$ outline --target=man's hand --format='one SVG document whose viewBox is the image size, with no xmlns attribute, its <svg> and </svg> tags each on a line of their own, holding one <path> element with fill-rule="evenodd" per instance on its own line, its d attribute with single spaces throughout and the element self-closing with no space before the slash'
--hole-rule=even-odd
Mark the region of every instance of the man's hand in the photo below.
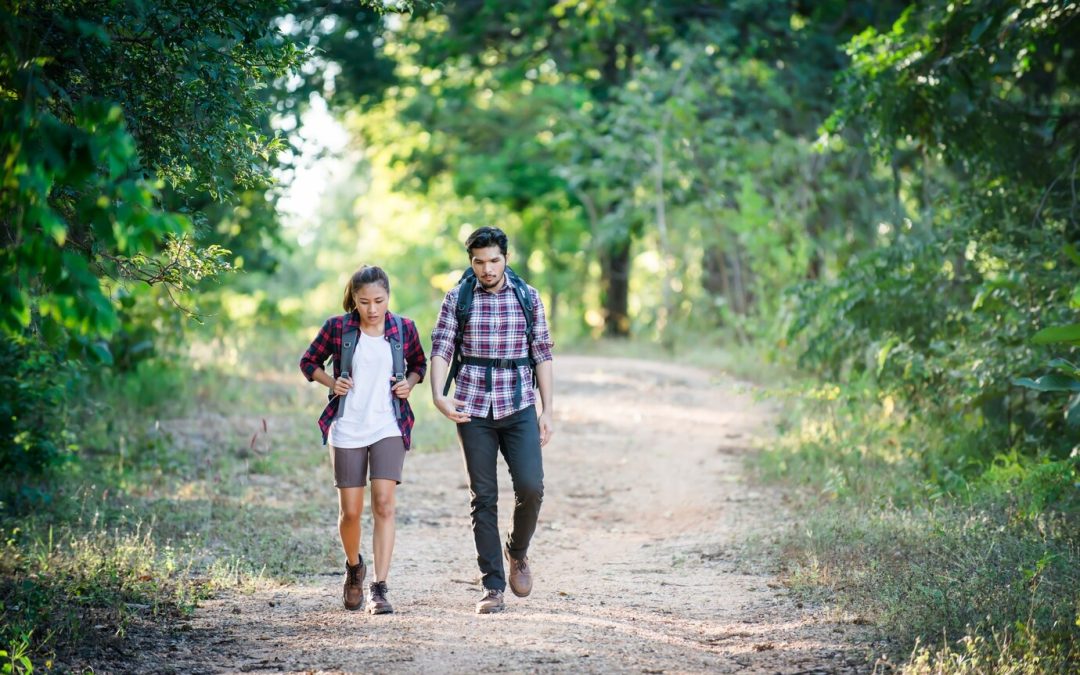
<svg viewBox="0 0 1080 675">
<path fill-rule="evenodd" d="M 553 424 L 549 415 L 545 412 L 538 417 L 538 424 L 540 439 L 540 445 L 543 446 L 549 441 L 554 432 Z"/>
<path fill-rule="evenodd" d="M 450 398 L 443 396 L 438 396 L 433 399 L 434 404 L 439 411 L 450 420 L 459 423 L 464 423 L 469 422 L 472 418 L 460 411 L 465 407 L 465 402 L 454 398 Z"/>
</svg>

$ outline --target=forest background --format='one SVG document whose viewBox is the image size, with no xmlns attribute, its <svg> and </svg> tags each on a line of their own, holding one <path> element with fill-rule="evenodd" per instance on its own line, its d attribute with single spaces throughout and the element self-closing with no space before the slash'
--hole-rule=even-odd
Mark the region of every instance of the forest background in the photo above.
<svg viewBox="0 0 1080 675">
<path fill-rule="evenodd" d="M 8 0 L 0 5 L 0 152 L 3 162 L 0 196 L 0 468 L 3 548 L 0 563 L 0 643 L 6 673 L 50 665 L 96 621 L 122 629 L 135 615 L 186 612 L 218 586 L 260 574 L 288 575 L 288 560 L 237 554 L 237 544 L 203 538 L 165 517 L 171 491 L 220 479 L 239 464 L 256 473 L 282 470 L 277 456 L 306 438 L 270 439 L 266 424 L 236 434 L 235 453 L 198 461 L 172 445 L 162 422 L 206 411 L 297 409 L 295 361 L 323 319 L 338 310 L 345 278 L 362 262 L 382 265 L 393 279 L 393 310 L 429 320 L 467 262 L 460 242 L 476 226 L 495 223 L 511 235 L 511 265 L 542 292 L 561 349 L 636 354 L 729 370 L 781 399 L 785 410 L 778 440 L 753 460 L 761 478 L 796 485 L 807 515 L 779 546 L 792 590 L 859 608 L 889 637 L 906 669 L 1064 670 L 1080 658 L 1080 322 L 1080 196 L 1080 3 L 1027 0 L 930 2 L 566 0 L 389 4 L 325 0 Z M 419 425 L 419 448 L 448 444 L 435 425 Z"/>
</svg>

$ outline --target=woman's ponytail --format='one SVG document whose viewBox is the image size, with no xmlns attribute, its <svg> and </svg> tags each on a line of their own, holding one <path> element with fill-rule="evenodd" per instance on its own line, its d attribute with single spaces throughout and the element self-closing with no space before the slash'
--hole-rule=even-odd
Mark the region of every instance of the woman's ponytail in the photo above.
<svg viewBox="0 0 1080 675">
<path fill-rule="evenodd" d="M 345 312 L 350 313 L 356 310 L 354 295 L 362 287 L 371 283 L 380 283 L 389 295 L 390 291 L 390 284 L 388 276 L 383 269 L 377 266 L 364 265 L 355 272 L 347 283 L 344 291 L 343 308 Z"/>
<path fill-rule="evenodd" d="M 343 308 L 346 313 L 352 313 L 356 308 L 353 296 L 352 285 L 352 279 L 346 283 L 344 291 Z"/>
</svg>

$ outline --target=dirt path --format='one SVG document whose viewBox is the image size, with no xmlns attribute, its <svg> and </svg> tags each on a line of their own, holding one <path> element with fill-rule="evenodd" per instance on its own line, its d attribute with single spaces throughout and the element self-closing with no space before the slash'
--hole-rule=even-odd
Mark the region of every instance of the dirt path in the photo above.
<svg viewBox="0 0 1080 675">
<path fill-rule="evenodd" d="M 731 381 L 713 379 L 698 370 L 659 363 L 601 358 L 564 357 L 557 360 L 557 435 L 545 451 L 546 493 L 540 524 L 530 554 L 536 578 L 533 596 L 521 600 L 507 593 L 507 611 L 480 617 L 472 612 L 479 588 L 462 461 L 458 451 L 410 455 L 399 499 L 399 531 L 389 588 L 396 613 L 378 618 L 340 608 L 340 573 L 336 567 L 301 579 L 295 585 L 225 595 L 204 604 L 163 653 L 141 652 L 130 666 L 139 671 L 208 672 L 344 671 L 349 672 L 581 671 L 684 672 L 851 672 L 861 660 L 854 642 L 859 629 L 822 610 L 797 606 L 762 565 L 744 555 L 747 537 L 769 537 L 784 516 L 780 495 L 747 484 L 742 467 L 743 455 L 769 433 L 768 408 L 753 401 Z M 508 475 L 501 464 L 500 520 L 506 527 L 512 502 Z M 329 508 L 325 522 L 316 524 L 328 539 L 337 535 Z M 365 525 L 365 554 L 370 550 L 370 520 Z"/>
</svg>

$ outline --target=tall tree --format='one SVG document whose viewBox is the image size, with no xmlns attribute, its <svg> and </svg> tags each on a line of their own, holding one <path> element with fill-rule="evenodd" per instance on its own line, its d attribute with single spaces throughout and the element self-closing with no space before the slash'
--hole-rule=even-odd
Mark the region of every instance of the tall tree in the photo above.
<svg viewBox="0 0 1080 675">
<path fill-rule="evenodd" d="M 845 101 L 831 128 L 853 123 L 866 126 L 868 138 L 886 165 L 901 166 L 898 193 L 910 220 L 887 227 L 887 246 L 864 255 L 834 283 L 806 292 L 798 327 L 809 327 L 808 361 L 834 369 L 868 367 L 850 356 L 871 349 L 877 351 L 876 370 L 881 385 L 919 409 L 976 419 L 973 433 L 989 434 L 986 452 L 1015 447 L 1036 453 L 1070 451 L 1067 423 L 1080 422 L 1076 400 L 1064 409 L 1051 398 L 1017 390 L 1011 382 L 1044 367 L 1051 354 L 1031 339 L 1038 329 L 1070 324 L 1079 305 L 1075 280 L 1080 227 L 1076 186 L 1080 151 L 1080 58 L 1080 9 L 1071 3 L 977 1 L 961 3 L 914 5 L 887 31 L 869 30 L 850 41 L 852 64 L 844 80 Z"/>
<path fill-rule="evenodd" d="M 231 231 L 214 238 L 206 207 L 267 187 L 271 154 L 280 146 L 275 138 L 263 132 L 266 106 L 258 90 L 298 65 L 301 54 L 272 27 L 281 3 L 273 1 L 222 2 L 111 0 L 15 0 L 0 4 L 0 328 L 0 358 L 5 364 L 0 421 L 0 467 L 24 476 L 52 467 L 75 442 L 65 419 L 73 384 L 88 365 L 114 362 L 122 367 L 152 344 L 154 324 L 137 307 L 135 291 L 148 285 L 165 290 L 166 298 L 230 267 L 228 252 L 215 242 L 236 237 Z M 126 330 L 133 316 L 143 319 L 138 331 Z"/>
<path fill-rule="evenodd" d="M 190 280 L 224 269 L 223 251 L 216 247 L 200 249 L 189 244 L 192 227 L 187 199 L 224 198 L 240 190 L 267 185 L 267 160 L 276 140 L 258 133 L 257 119 L 265 107 L 257 96 L 258 85 L 297 66 L 300 53 L 274 30 L 270 22 L 280 7 L 279 2 L 76 2 L 56 1 L 6 3 L 2 10 L 3 51 L 0 55 L 0 86 L 4 90 L 0 150 L 5 158 L 0 221 L 4 247 L 0 253 L 2 326 L 10 334 L 29 324 L 33 310 L 78 333 L 107 333 L 116 327 L 116 311 L 103 280 L 138 281 L 181 288 Z M 162 209 L 162 193 L 166 188 L 182 196 L 173 212 Z"/>
<path fill-rule="evenodd" d="M 595 3 L 493 2 L 473 1 L 449 3 L 443 13 L 406 27 L 396 38 L 407 58 L 408 105 L 403 112 L 432 135 L 433 142 L 408 157 L 421 178 L 448 172 L 456 176 L 466 167 L 476 178 L 460 185 L 466 194 L 483 197 L 485 185 L 506 186 L 508 176 L 527 177 L 503 197 L 512 210 L 523 210 L 548 190 L 560 192 L 575 205 L 593 257 L 599 264 L 605 332 L 625 336 L 630 330 L 628 295 L 634 242 L 651 230 L 657 214 L 631 207 L 642 177 L 629 169 L 621 155 L 635 152 L 624 144 L 647 139 L 611 138 L 630 86 L 645 62 L 656 72 L 669 70 L 679 57 L 672 48 L 679 41 L 712 46 L 713 55 L 701 62 L 714 68 L 699 70 L 675 97 L 707 86 L 696 77 L 712 77 L 718 68 L 744 69 L 744 86 L 704 92 L 719 103 L 697 108 L 703 124 L 722 116 L 739 122 L 739 132 L 768 143 L 776 132 L 811 140 L 817 137 L 817 126 L 829 114 L 829 83 L 846 61 L 837 45 L 867 26 L 889 21 L 899 12 L 898 3 L 774 3 L 751 0 L 726 4 L 616 0 Z M 739 312 L 748 311 L 752 271 L 740 243 L 717 236 L 707 238 L 708 284 L 714 288 L 725 286 Z M 732 139 L 728 177 L 723 180 L 729 206 L 737 205 L 733 195 L 741 188 L 737 139 Z M 697 156 L 703 186 L 718 169 L 705 151 Z M 804 197 L 818 220 L 833 202 L 815 203 Z M 714 138 L 684 134 L 683 140 L 693 148 Z M 812 223 L 807 215 L 807 227 L 830 228 L 836 221 Z M 509 124 L 528 110 L 532 115 L 526 124 Z M 756 91 L 761 80 L 770 83 L 766 96 Z"/>
<path fill-rule="evenodd" d="M 489 2 L 474 0 L 447 4 L 445 11 L 408 36 L 418 44 L 415 104 L 406 111 L 426 129 L 443 134 L 456 152 L 448 155 L 441 145 L 433 144 L 433 152 L 414 155 L 418 173 L 429 174 L 456 169 L 459 158 L 489 156 L 491 148 L 511 148 L 522 144 L 517 128 L 483 122 L 503 113 L 486 103 L 490 95 L 510 90 L 522 101 L 535 97 L 539 123 L 566 115 L 568 104 L 586 108 L 598 122 L 606 113 L 605 103 L 628 80 L 640 52 L 683 31 L 704 12 L 699 3 L 650 1 L 581 3 L 517 2 Z M 601 288 L 607 334 L 625 335 L 629 332 L 628 300 L 631 244 L 637 224 L 620 222 L 615 228 L 589 232 L 601 267 Z M 581 207 L 590 229 L 608 221 L 608 206 L 596 194 L 603 187 L 582 183 L 569 190 L 561 180 L 558 171 L 560 158 L 553 149 L 516 158 L 514 171 L 533 178 L 518 182 L 518 193 L 508 196 L 517 209 L 524 209 L 553 185 Z"/>
</svg>

